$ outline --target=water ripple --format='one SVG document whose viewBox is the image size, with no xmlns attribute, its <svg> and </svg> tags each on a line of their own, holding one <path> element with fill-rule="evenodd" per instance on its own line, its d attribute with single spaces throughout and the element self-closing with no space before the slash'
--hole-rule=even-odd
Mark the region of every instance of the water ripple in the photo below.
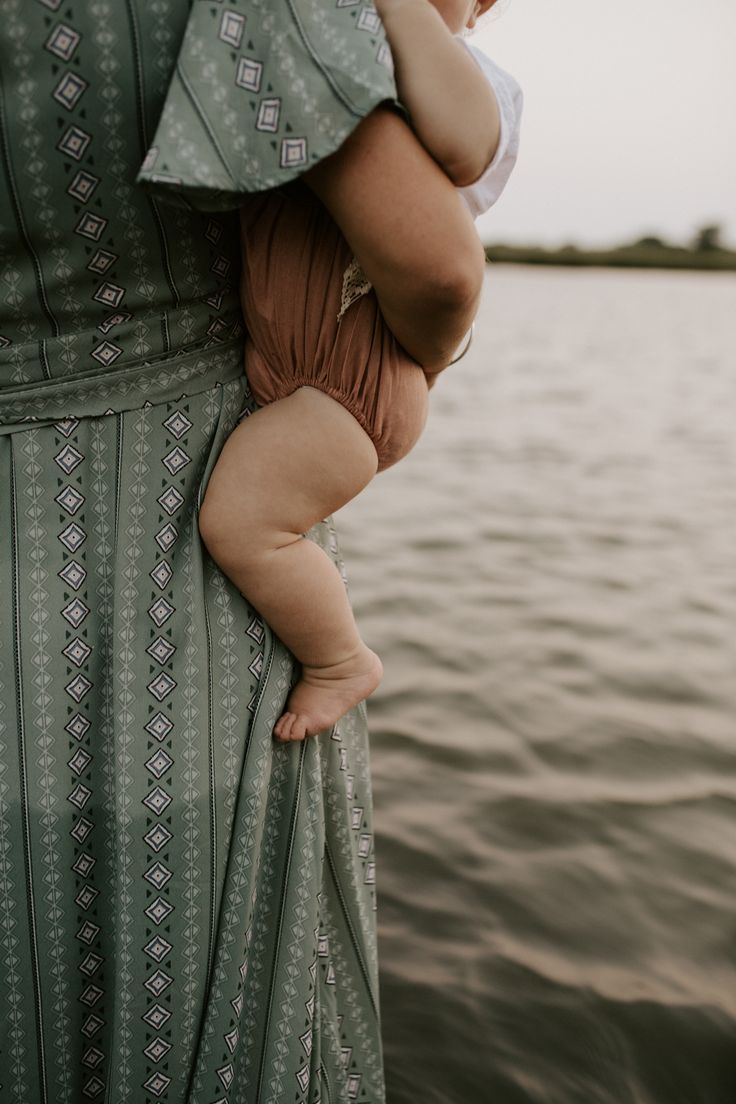
<svg viewBox="0 0 736 1104">
<path fill-rule="evenodd" d="M 387 677 L 369 705 L 376 809 L 381 992 L 390 1104 L 732 1104 L 736 1097 L 736 760 L 733 725 L 736 714 L 736 435 L 733 431 L 736 390 L 731 333 L 736 279 L 731 275 L 550 271 L 495 267 L 471 354 L 434 389 L 429 427 L 411 457 L 381 476 L 337 517 L 356 615 L 367 641 L 383 655 Z"/>
</svg>

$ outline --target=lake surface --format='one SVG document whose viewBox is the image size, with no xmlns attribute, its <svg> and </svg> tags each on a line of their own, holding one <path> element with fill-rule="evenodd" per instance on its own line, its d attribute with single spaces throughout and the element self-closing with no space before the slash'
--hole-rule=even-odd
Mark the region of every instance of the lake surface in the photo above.
<svg viewBox="0 0 736 1104">
<path fill-rule="evenodd" d="M 733 1104 L 736 1099 L 736 355 L 736 275 L 494 267 L 489 272 L 474 347 L 434 388 L 429 425 L 415 451 L 336 516 L 356 615 L 366 640 L 384 658 L 386 680 L 369 702 L 375 801 L 382 1010 L 390 1104 Z"/>
</svg>

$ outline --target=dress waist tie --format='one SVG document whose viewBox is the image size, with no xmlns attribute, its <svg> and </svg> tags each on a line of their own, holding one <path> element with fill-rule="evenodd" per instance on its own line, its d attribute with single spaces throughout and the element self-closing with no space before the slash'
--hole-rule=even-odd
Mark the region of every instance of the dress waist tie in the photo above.
<svg viewBox="0 0 736 1104">
<path fill-rule="evenodd" d="M 0 435 L 23 431 L 69 418 L 96 417 L 177 400 L 185 395 L 196 394 L 237 378 L 244 373 L 244 339 L 242 335 L 225 342 L 208 340 L 184 350 L 146 361 L 138 361 L 111 371 L 86 373 L 0 388 Z"/>
</svg>

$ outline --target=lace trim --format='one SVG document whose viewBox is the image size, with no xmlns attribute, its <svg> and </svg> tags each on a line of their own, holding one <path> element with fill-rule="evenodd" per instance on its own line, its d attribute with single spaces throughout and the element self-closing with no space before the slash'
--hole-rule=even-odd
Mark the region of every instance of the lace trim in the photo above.
<svg viewBox="0 0 736 1104">
<path fill-rule="evenodd" d="M 357 259 L 354 256 L 344 273 L 340 311 L 336 320 L 340 322 L 347 309 L 359 298 L 371 290 L 373 286 L 367 279 Z"/>
</svg>

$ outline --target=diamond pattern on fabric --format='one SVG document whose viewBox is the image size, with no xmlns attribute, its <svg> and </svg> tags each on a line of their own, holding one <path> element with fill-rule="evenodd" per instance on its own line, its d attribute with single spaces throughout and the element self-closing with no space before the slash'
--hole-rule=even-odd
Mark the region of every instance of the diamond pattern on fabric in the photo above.
<svg viewBox="0 0 736 1104">
<path fill-rule="evenodd" d="M 143 1053 L 154 1063 L 159 1062 L 168 1052 L 172 1048 L 172 1044 L 168 1042 L 160 1037 L 156 1037 L 148 1046 L 143 1049 Z"/>
<path fill-rule="evenodd" d="M 80 526 L 75 523 L 71 523 L 60 533 L 58 538 L 69 552 L 76 552 L 86 538 L 86 534 Z"/>
<path fill-rule="evenodd" d="M 171 1012 L 156 1002 L 141 1018 L 155 1030 L 159 1030 L 171 1016 Z"/>
<path fill-rule="evenodd" d="M 73 770 L 75 774 L 80 775 L 85 771 L 88 765 L 92 760 L 92 755 L 82 748 L 78 748 L 68 762 L 69 767 Z"/>
<path fill-rule="evenodd" d="M 174 606 L 164 598 L 160 596 L 147 612 L 158 628 L 162 626 L 174 612 Z"/>
<path fill-rule="evenodd" d="M 177 446 L 162 459 L 164 464 L 172 475 L 176 474 L 189 463 L 191 459 L 181 447 Z"/>
<path fill-rule="evenodd" d="M 81 463 L 84 458 L 82 454 L 75 448 L 71 444 L 67 444 L 54 458 L 59 467 L 68 475 Z"/>
<path fill-rule="evenodd" d="M 172 833 L 161 824 L 156 824 L 142 837 L 153 851 L 158 852 L 172 837 Z"/>
<path fill-rule="evenodd" d="M 74 826 L 70 831 L 70 835 L 79 843 L 83 843 L 85 839 L 93 828 L 93 822 L 82 816 L 80 816 Z"/>
<path fill-rule="evenodd" d="M 157 701 L 163 701 L 171 692 L 175 688 L 176 684 L 175 680 L 165 672 L 161 672 L 155 679 L 148 683 L 147 688 Z"/>
<path fill-rule="evenodd" d="M 73 487 L 68 485 L 55 497 L 55 501 L 69 514 L 74 515 L 79 509 L 84 502 L 84 496 Z"/>
<path fill-rule="evenodd" d="M 172 515 L 182 506 L 184 499 L 180 492 L 175 487 L 168 487 L 163 494 L 158 497 L 157 500 L 165 510 L 167 514 Z"/>
<path fill-rule="evenodd" d="M 160 663 L 166 663 L 176 651 L 176 646 L 162 636 L 158 636 L 146 649 L 146 652 Z"/>
<path fill-rule="evenodd" d="M 162 712 L 157 712 L 145 726 L 145 730 L 160 741 L 165 739 L 169 734 L 173 728 L 173 724 Z"/>
<path fill-rule="evenodd" d="M 75 713 L 65 727 L 65 731 L 69 732 L 74 738 L 78 740 L 82 739 L 90 727 L 91 723 L 88 719 L 79 713 Z"/>
<path fill-rule="evenodd" d="M 57 149 L 66 155 L 78 160 L 82 158 L 91 140 L 91 135 L 77 126 L 73 125 L 67 129 L 57 145 Z"/>
<path fill-rule="evenodd" d="M 175 525 L 168 523 L 155 534 L 155 539 L 159 546 L 163 552 L 168 552 L 175 542 L 178 535 L 178 531 Z"/>
<path fill-rule="evenodd" d="M 76 591 L 82 586 L 87 574 L 86 570 L 77 562 L 72 560 L 62 569 L 58 573 L 59 577 L 70 587 Z"/>
<path fill-rule="evenodd" d="M 66 62 L 71 61 L 75 50 L 79 43 L 79 36 L 76 31 L 72 30 L 71 26 L 67 26 L 63 23 L 57 23 L 55 27 L 45 42 L 45 48 Z"/>
<path fill-rule="evenodd" d="M 177 409 L 166 419 L 161 423 L 177 440 L 181 439 L 192 427 L 193 423 L 182 411 Z"/>
<path fill-rule="evenodd" d="M 163 589 L 167 586 L 171 579 L 173 572 L 170 564 L 166 561 L 160 561 L 149 573 L 151 577 L 159 588 Z"/>
<path fill-rule="evenodd" d="M 80 638 L 76 637 L 61 651 L 72 663 L 78 667 L 82 666 L 86 661 L 92 651 L 91 647 L 84 641 Z"/>
<path fill-rule="evenodd" d="M 145 763 L 146 768 L 159 780 L 165 772 L 168 771 L 173 763 L 173 759 L 167 753 L 164 749 L 160 748 Z"/>
<path fill-rule="evenodd" d="M 160 786 L 157 786 L 146 795 L 141 801 L 156 815 L 161 815 L 166 809 L 172 800 L 171 796 L 164 791 Z"/>
<path fill-rule="evenodd" d="M 65 687 L 66 692 L 73 698 L 75 702 L 79 703 L 92 687 L 92 682 L 82 674 L 80 673 L 69 683 Z"/>
<path fill-rule="evenodd" d="M 172 944 L 158 935 L 157 935 L 145 945 L 143 949 L 146 954 L 157 962 L 160 962 L 167 957 L 172 948 Z"/>
<path fill-rule="evenodd" d="M 79 627 L 90 611 L 88 606 L 78 598 L 74 598 L 61 612 L 62 615 L 75 629 Z M 81 539 L 85 539 L 83 533 Z"/>
<path fill-rule="evenodd" d="M 90 355 L 96 359 L 102 366 L 107 367 L 111 365 L 122 355 L 123 351 L 122 347 L 109 341 L 104 341 L 97 345 L 92 351 Z"/>
<path fill-rule="evenodd" d="M 157 925 L 163 922 L 173 909 L 173 905 L 166 901 L 161 897 L 157 897 L 155 901 L 144 910 L 146 915 Z"/>
<path fill-rule="evenodd" d="M 153 994 L 158 997 L 173 983 L 173 978 L 165 973 L 163 970 L 159 969 L 144 982 L 145 987 Z M 148 876 L 144 874 L 144 877 Z"/>
<path fill-rule="evenodd" d="M 73 109 L 76 105 L 88 86 L 88 84 L 83 78 L 72 72 L 65 72 L 61 79 L 55 88 L 52 94 L 57 101 L 69 110 Z"/>
<path fill-rule="evenodd" d="M 171 1083 L 171 1078 L 158 1071 L 143 1082 L 143 1087 L 153 1094 L 157 1097 L 161 1097 Z"/>
</svg>

